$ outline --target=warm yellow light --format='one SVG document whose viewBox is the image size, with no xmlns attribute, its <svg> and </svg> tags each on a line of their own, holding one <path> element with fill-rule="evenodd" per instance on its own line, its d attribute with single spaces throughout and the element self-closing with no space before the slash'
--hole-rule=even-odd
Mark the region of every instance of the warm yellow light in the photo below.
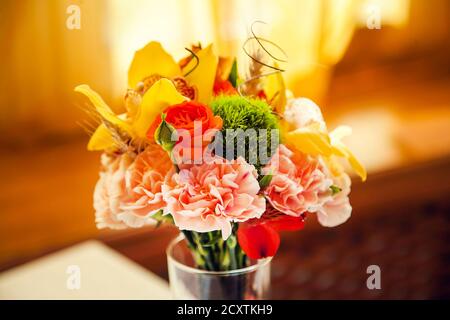
<svg viewBox="0 0 450 320">
<path fill-rule="evenodd" d="M 305 86 L 314 87 L 316 83 L 324 83 L 330 68 L 342 58 L 357 26 L 366 27 L 367 20 L 371 13 L 370 8 L 379 8 L 382 27 L 386 25 L 402 26 L 408 22 L 410 0 L 369 0 L 365 1 L 345 0 L 297 0 L 230 0 L 226 1 L 216 0 L 193 0 L 189 1 L 177 0 L 136 0 L 131 2 L 122 0 L 109 0 L 108 5 L 109 23 L 107 27 L 111 45 L 114 86 L 113 91 L 117 96 L 126 90 L 126 73 L 134 52 L 152 40 L 161 42 L 166 50 L 177 58 L 185 54 L 184 47 L 200 40 L 204 45 L 213 42 L 216 53 L 223 55 L 237 55 L 240 62 L 239 68 L 243 70 L 248 59 L 241 49 L 243 43 L 250 34 L 249 28 L 253 21 L 265 21 L 266 25 L 258 24 L 257 33 L 275 42 L 287 52 L 289 59 L 285 75 L 288 85 L 296 94 L 310 94 Z M 307 80 L 300 83 L 303 78 Z"/>
<path fill-rule="evenodd" d="M 209 1 L 197 0 L 188 1 L 168 0 L 163 1 L 157 0 L 136 0 L 132 1 L 108 0 L 109 10 L 109 20 L 108 31 L 110 39 L 113 70 L 113 76 L 115 80 L 114 89 L 115 94 L 119 95 L 126 91 L 127 82 L 127 71 L 135 51 L 143 47 L 150 41 L 159 41 L 170 54 L 178 59 L 187 53 L 183 48 L 199 41 L 205 44 L 212 42 L 214 32 L 211 11 L 211 5 Z"/>
<path fill-rule="evenodd" d="M 409 20 L 409 14 L 410 0 L 398 0 L 394 1 L 390 0 L 366 0 L 361 3 L 359 8 L 357 16 L 359 25 L 362 27 L 366 27 L 369 19 L 375 15 L 379 15 L 380 25 L 381 29 L 384 26 L 404 27 Z"/>
</svg>

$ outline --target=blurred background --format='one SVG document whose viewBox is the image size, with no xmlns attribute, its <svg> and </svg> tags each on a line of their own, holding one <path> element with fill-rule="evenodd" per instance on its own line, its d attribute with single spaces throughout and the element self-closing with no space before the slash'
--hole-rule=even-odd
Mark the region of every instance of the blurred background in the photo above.
<svg viewBox="0 0 450 320">
<path fill-rule="evenodd" d="M 99 154 L 86 152 L 88 137 L 78 124 L 88 117 L 80 109 L 87 101 L 73 92 L 75 85 L 86 83 L 102 95 L 109 105 L 120 111 L 126 87 L 127 69 L 134 52 L 151 40 L 158 40 L 178 59 L 185 54 L 184 47 L 197 42 L 214 42 L 215 50 L 222 55 L 237 55 L 242 58 L 242 43 L 249 35 L 249 25 L 258 19 L 267 23 L 258 27 L 258 32 L 274 41 L 286 51 L 289 59 L 285 78 L 294 95 L 310 97 L 319 104 L 331 129 L 340 124 L 353 126 L 353 136 L 346 141 L 367 167 L 369 179 L 364 185 L 355 180 L 351 199 L 354 209 L 349 223 L 334 229 L 318 228 L 312 218 L 303 232 L 285 235 L 273 268 L 274 299 L 343 298 L 425 299 L 450 297 L 450 54 L 450 2 L 446 0 L 229 0 L 225 1 L 189 0 L 77 0 L 2 0 L 0 6 L 0 272 L 86 239 L 97 238 L 162 277 L 167 277 L 164 252 L 166 244 L 177 232 L 169 228 L 132 230 L 117 232 L 96 230 L 91 195 L 98 176 Z M 366 267 L 372 264 L 380 265 L 382 272 L 382 290 L 367 290 L 366 285 Z M 80 12 L 79 26 L 69 18 Z"/>
</svg>

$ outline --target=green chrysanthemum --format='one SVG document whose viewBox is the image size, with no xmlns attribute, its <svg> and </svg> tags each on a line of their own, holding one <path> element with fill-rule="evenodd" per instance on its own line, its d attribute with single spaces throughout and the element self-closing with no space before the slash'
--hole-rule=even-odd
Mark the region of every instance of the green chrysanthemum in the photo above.
<svg viewBox="0 0 450 320">
<path fill-rule="evenodd" d="M 220 96 L 215 98 L 210 104 L 214 114 L 220 116 L 223 120 L 222 136 L 223 150 L 223 156 L 231 157 L 226 155 L 227 146 L 234 145 L 234 151 L 233 158 L 244 154 L 247 161 L 252 164 L 258 169 L 262 166 L 273 153 L 278 145 L 279 141 L 278 128 L 278 119 L 272 112 L 271 107 L 264 101 L 257 99 L 252 99 L 235 95 L 236 96 Z M 241 129 L 245 135 L 245 150 L 242 149 L 243 145 L 237 144 L 237 138 L 229 133 L 234 130 L 235 134 L 237 129 Z M 272 134 L 272 129 L 278 130 Z M 264 147 L 267 150 L 259 150 Z M 267 131 L 262 131 L 259 129 L 264 129 Z"/>
</svg>

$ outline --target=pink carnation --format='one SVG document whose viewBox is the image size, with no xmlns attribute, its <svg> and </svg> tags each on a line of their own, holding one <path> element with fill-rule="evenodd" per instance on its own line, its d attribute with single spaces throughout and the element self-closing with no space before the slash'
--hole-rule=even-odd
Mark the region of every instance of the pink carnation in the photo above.
<svg viewBox="0 0 450 320">
<path fill-rule="evenodd" d="M 351 181 L 347 174 L 339 169 L 331 170 L 321 158 L 312 158 L 304 154 L 291 152 L 285 145 L 280 145 L 279 148 L 268 164 L 263 170 L 264 174 L 272 174 L 273 176 L 269 185 L 264 191 L 265 196 L 273 207 L 279 211 L 289 215 L 298 217 L 305 212 L 313 212 L 317 213 L 319 223 L 328 227 L 333 227 L 343 223 L 350 217 L 352 209 L 348 196 L 350 192 Z M 331 186 L 337 187 L 338 192 L 334 195 Z"/>
<path fill-rule="evenodd" d="M 100 174 L 100 178 L 96 186 L 94 194 L 94 207 L 96 211 L 96 223 L 99 228 L 103 228 L 108 227 L 114 229 L 120 229 L 128 227 L 140 227 L 149 223 L 153 223 L 152 216 L 166 206 L 162 196 L 161 188 L 166 176 L 170 171 L 173 166 L 167 154 L 158 145 L 150 145 L 147 149 L 134 158 L 128 154 L 124 154 L 114 158 L 105 154 L 102 157 L 103 170 Z"/>
<path fill-rule="evenodd" d="M 303 213 L 308 211 L 313 212 L 317 211 L 327 199 L 320 195 L 331 192 L 329 188 L 332 184 L 332 180 L 327 177 L 319 161 L 311 158 L 304 154 L 291 152 L 285 145 L 280 145 L 277 151 L 268 164 L 263 170 L 263 174 L 271 174 L 272 178 L 270 183 L 264 190 L 265 196 L 274 208 L 288 215 L 298 217 Z"/>
<path fill-rule="evenodd" d="M 330 192 L 323 193 L 321 196 L 324 203 L 317 211 L 318 222 L 322 225 L 328 227 L 334 227 L 345 222 L 350 218 L 352 210 L 348 196 L 350 192 L 351 180 L 345 172 L 340 172 L 338 176 L 333 176 L 330 171 L 329 176 L 332 178 L 334 187 L 338 187 L 340 191 L 334 195 L 330 194 Z"/>
<path fill-rule="evenodd" d="M 126 171 L 133 161 L 133 158 L 126 154 L 118 157 L 114 157 L 102 154 L 101 158 L 102 170 L 94 191 L 94 198 L 95 220 L 98 228 L 124 229 L 128 226 L 117 216 L 123 212 L 121 206 L 127 197 L 126 185 L 125 181 Z"/>
<path fill-rule="evenodd" d="M 199 232 L 207 232 L 221 229 L 223 239 L 227 239 L 232 231 L 231 222 L 242 222 L 254 218 L 258 218 L 265 212 L 265 199 L 257 194 L 260 189 L 257 178 L 257 173 L 254 167 L 241 158 L 229 161 L 215 156 L 212 160 L 199 165 L 195 165 L 188 168 L 184 168 L 178 173 L 172 176 L 162 188 L 167 207 L 166 213 L 172 214 L 175 224 L 182 230 L 191 230 Z"/>
</svg>

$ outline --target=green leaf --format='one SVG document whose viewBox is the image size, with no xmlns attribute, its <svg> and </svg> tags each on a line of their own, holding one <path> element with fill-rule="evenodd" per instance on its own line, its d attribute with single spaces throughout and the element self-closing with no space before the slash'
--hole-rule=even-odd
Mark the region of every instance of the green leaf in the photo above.
<svg viewBox="0 0 450 320">
<path fill-rule="evenodd" d="M 237 70 L 237 61 L 235 58 L 231 69 L 230 74 L 228 79 L 235 89 L 237 86 L 237 81 L 238 77 Z"/>
<path fill-rule="evenodd" d="M 157 223 L 154 228 L 158 228 L 161 224 L 165 223 L 169 223 L 173 224 L 174 223 L 173 218 L 170 214 L 163 215 L 163 210 L 161 209 L 151 217 L 153 219 L 157 221 Z"/>
<path fill-rule="evenodd" d="M 335 185 L 331 185 L 333 186 L 330 186 L 330 190 L 331 188 L 332 194 L 333 196 L 338 193 L 342 191 L 342 189 Z"/>
<path fill-rule="evenodd" d="M 268 175 L 261 176 L 263 177 L 259 180 L 259 184 L 261 189 L 265 189 L 270 183 L 272 179 L 273 175 L 272 174 L 268 174 Z"/>
<path fill-rule="evenodd" d="M 162 121 L 161 123 L 156 130 L 154 136 L 156 143 L 160 145 L 164 150 L 168 152 L 172 151 L 172 150 L 175 145 L 177 141 L 176 136 L 176 129 L 171 125 L 167 122 L 165 120 L 165 114 L 162 114 Z M 172 136 L 175 131 L 175 139 L 172 139 Z"/>
<path fill-rule="evenodd" d="M 162 209 L 160 210 L 152 216 L 152 218 L 158 221 L 161 221 L 163 218 L 163 211 Z"/>
</svg>

